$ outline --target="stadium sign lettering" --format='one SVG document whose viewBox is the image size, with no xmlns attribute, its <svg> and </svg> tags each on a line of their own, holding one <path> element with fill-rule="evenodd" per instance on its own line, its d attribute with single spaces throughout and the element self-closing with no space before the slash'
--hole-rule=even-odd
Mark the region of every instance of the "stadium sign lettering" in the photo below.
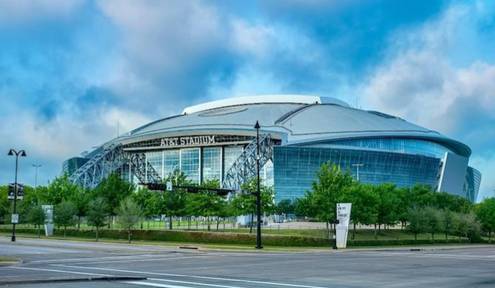
<svg viewBox="0 0 495 288">
<path fill-rule="evenodd" d="M 207 135 L 209 136 L 193 136 L 177 137 L 163 138 L 162 137 L 160 146 L 165 147 L 189 146 L 197 146 L 215 144 L 216 142 L 215 136 L 211 135 Z"/>
</svg>

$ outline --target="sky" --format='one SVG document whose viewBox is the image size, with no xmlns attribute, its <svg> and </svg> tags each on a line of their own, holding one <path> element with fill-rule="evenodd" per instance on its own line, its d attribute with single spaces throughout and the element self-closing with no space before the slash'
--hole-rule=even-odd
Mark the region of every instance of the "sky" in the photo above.
<svg viewBox="0 0 495 288">
<path fill-rule="evenodd" d="M 19 180 L 34 185 L 35 171 L 33 164 L 41 164 L 37 183 L 44 184 L 60 174 L 63 160 L 89 150 L 127 131 L 153 120 L 180 113 L 185 106 L 222 98 L 259 94 L 308 94 L 339 98 L 356 107 L 385 112 L 437 131 L 469 145 L 474 150 L 469 163 L 483 173 L 480 198 L 494 196 L 495 189 L 495 1 L 300 0 L 229 1 L 118 0 L 0 0 L 0 152 L 0 183 L 13 182 L 15 158 L 6 156 L 9 148 L 26 149 L 28 157 L 20 160 Z"/>
</svg>

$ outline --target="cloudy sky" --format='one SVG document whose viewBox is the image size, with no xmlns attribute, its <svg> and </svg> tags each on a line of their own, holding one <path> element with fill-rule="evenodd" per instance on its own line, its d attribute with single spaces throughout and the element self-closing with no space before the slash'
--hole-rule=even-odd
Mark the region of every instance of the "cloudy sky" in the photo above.
<svg viewBox="0 0 495 288">
<path fill-rule="evenodd" d="M 8 149 L 13 147 L 27 150 L 29 157 L 21 161 L 20 181 L 31 184 L 35 181 L 33 163 L 41 163 L 39 183 L 45 184 L 60 172 L 62 161 L 114 137 L 120 132 L 134 128 L 149 121 L 180 112 L 184 106 L 214 99 L 244 95 L 278 93 L 302 93 L 336 97 L 358 107 L 383 111 L 436 130 L 470 145 L 473 150 L 471 164 L 483 172 L 482 196 L 494 195 L 495 182 L 495 1 L 305 0 L 265 1 L 81 0 L 0 0 L 0 152 L 0 184 L 13 180 L 13 158 L 5 156 Z"/>
</svg>

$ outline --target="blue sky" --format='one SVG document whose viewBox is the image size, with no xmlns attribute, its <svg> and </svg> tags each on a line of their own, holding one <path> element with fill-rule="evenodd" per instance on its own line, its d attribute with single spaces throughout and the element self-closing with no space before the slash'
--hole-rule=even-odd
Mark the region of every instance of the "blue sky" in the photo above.
<svg viewBox="0 0 495 288">
<path fill-rule="evenodd" d="M 229 1 L 87 0 L 0 0 L 0 152 L 15 147 L 27 150 L 29 157 L 21 161 L 20 181 L 33 184 L 34 177 L 33 163 L 41 163 L 39 182 L 44 184 L 58 174 L 63 160 L 111 139 L 120 131 L 129 130 L 149 121 L 180 112 L 184 106 L 214 99 L 254 94 L 299 93 L 336 97 L 362 108 L 378 110 L 399 116 L 466 143 L 474 149 L 470 164 L 483 172 L 482 196 L 493 196 L 495 188 L 495 40 L 495 2 L 488 1 L 302 0 Z M 1 154 L 0 159 L 0 184 L 13 179 L 13 159 Z"/>
</svg>

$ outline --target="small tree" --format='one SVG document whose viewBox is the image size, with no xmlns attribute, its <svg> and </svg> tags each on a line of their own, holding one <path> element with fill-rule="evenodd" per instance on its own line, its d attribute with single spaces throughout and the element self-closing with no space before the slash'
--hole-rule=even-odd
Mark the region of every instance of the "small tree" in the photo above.
<svg viewBox="0 0 495 288">
<path fill-rule="evenodd" d="M 458 213 L 459 220 L 456 231 L 458 235 L 468 238 L 471 242 L 475 242 L 479 240 L 480 238 L 480 230 L 481 230 L 479 222 L 475 218 L 474 214 L 470 213 L 466 214 Z"/>
<path fill-rule="evenodd" d="M 278 215 L 282 215 L 286 217 L 287 217 L 288 214 L 293 214 L 294 212 L 294 205 L 291 199 L 284 199 L 277 203 L 275 209 Z"/>
<path fill-rule="evenodd" d="M 489 198 L 482 201 L 476 208 L 476 214 L 477 218 L 480 222 L 483 230 L 488 233 L 489 241 L 491 244 L 491 236 L 493 231 L 495 231 L 495 198 Z"/>
<path fill-rule="evenodd" d="M 90 195 L 89 191 L 84 190 L 80 187 L 78 187 L 74 192 L 69 199 L 73 203 L 75 210 L 75 214 L 77 217 L 77 228 L 79 231 L 81 222 L 82 217 L 86 216 L 89 207 Z"/>
<path fill-rule="evenodd" d="M 127 231 L 128 235 L 128 242 L 131 243 L 132 232 L 132 228 L 137 224 L 138 224 L 140 219 L 142 215 L 142 210 L 140 206 L 129 197 L 123 200 L 117 210 L 118 219 L 119 225 Z"/>
<path fill-rule="evenodd" d="M 55 207 L 54 214 L 54 223 L 59 226 L 62 226 L 64 230 L 64 239 L 66 236 L 66 229 L 68 226 L 72 226 L 76 224 L 75 216 L 77 212 L 75 205 L 71 202 L 65 201 L 63 201 Z"/>
<path fill-rule="evenodd" d="M 377 222 L 378 212 L 378 207 L 380 200 L 379 195 L 371 185 L 367 185 L 356 182 L 350 189 L 347 201 L 352 202 L 352 209 L 351 218 L 353 225 L 353 230 L 352 239 L 355 239 L 356 228 L 356 224 L 359 223 L 367 225 L 371 225 Z M 375 235 L 376 238 L 376 232 Z"/>
<path fill-rule="evenodd" d="M 45 214 L 43 209 L 40 205 L 36 205 L 31 207 L 28 212 L 27 217 L 28 222 L 35 225 L 37 227 L 38 231 L 38 238 L 40 238 L 41 230 L 41 226 L 44 225 L 45 221 Z"/>
<path fill-rule="evenodd" d="M 112 173 L 99 184 L 93 191 L 93 195 L 96 197 L 102 198 L 104 202 L 107 215 L 112 217 L 112 223 L 117 210 L 119 206 L 121 201 L 131 194 L 134 190 L 134 185 L 123 179 L 120 175 L 116 173 Z M 108 224 L 110 225 L 110 221 Z"/>
<path fill-rule="evenodd" d="M 96 241 L 100 240 L 99 239 L 99 229 L 105 225 L 106 225 L 106 218 L 108 217 L 107 210 L 108 212 L 105 202 L 102 198 L 96 198 L 90 202 L 87 218 L 87 220 L 88 224 L 96 228 Z"/>
<path fill-rule="evenodd" d="M 445 239 L 447 240 L 448 239 L 448 235 L 451 235 L 455 233 L 456 228 L 458 225 L 458 220 L 457 214 L 447 209 L 448 210 L 443 210 L 441 214 L 441 230 L 445 235 Z"/>
<path fill-rule="evenodd" d="M 408 211 L 408 223 L 407 229 L 414 234 L 415 240 L 417 240 L 417 235 L 426 231 L 426 225 L 427 227 L 426 219 L 426 215 L 424 209 L 420 208 L 410 208 Z"/>
<path fill-rule="evenodd" d="M 166 191 L 161 194 L 160 200 L 157 206 L 159 213 L 167 215 L 169 219 L 169 229 L 172 230 L 173 228 L 173 216 L 183 216 L 186 212 L 186 206 L 188 198 L 186 190 L 176 187 L 187 185 L 192 185 L 191 181 L 188 180 L 186 175 L 182 171 L 176 170 L 166 178 L 165 182 L 171 182 L 173 187 L 173 191 Z"/>
<path fill-rule="evenodd" d="M 434 236 L 436 232 L 441 231 L 442 227 L 441 222 L 442 221 L 440 213 L 438 210 L 432 207 L 428 207 L 424 208 L 424 210 L 425 215 L 426 219 L 426 232 L 430 232 L 432 240 L 434 240 Z"/>
</svg>

